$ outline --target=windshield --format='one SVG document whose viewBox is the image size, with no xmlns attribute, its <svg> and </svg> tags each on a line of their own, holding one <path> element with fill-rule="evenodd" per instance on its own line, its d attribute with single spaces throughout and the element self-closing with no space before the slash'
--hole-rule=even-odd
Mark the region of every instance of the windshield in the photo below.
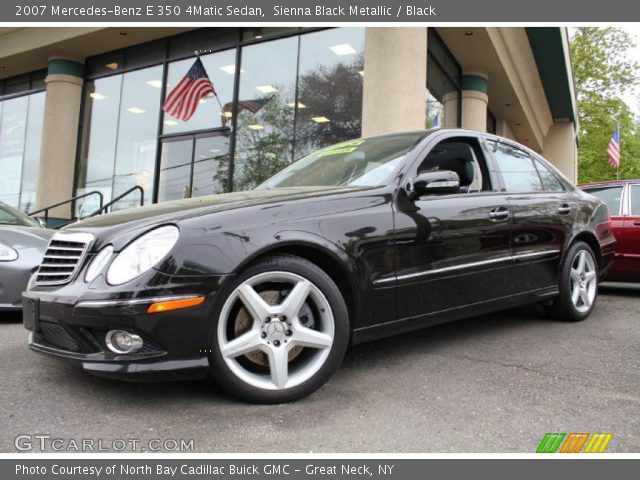
<svg viewBox="0 0 640 480">
<path fill-rule="evenodd" d="M 322 149 L 298 160 L 256 188 L 265 189 L 290 187 L 343 186 L 377 186 L 386 184 L 394 170 L 401 162 L 407 152 L 424 136 L 426 132 L 413 132 L 363 139 L 359 139 L 345 142 Z"/>
<path fill-rule="evenodd" d="M 34 227 L 42 227 L 38 223 L 27 216 L 21 212 L 1 203 L 0 206 L 0 225 L 12 225 Z"/>
</svg>

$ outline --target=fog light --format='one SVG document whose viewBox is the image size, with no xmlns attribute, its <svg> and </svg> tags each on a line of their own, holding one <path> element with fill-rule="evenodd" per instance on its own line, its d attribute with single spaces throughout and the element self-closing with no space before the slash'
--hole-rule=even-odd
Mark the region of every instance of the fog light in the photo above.
<svg viewBox="0 0 640 480">
<path fill-rule="evenodd" d="M 141 349 L 143 345 L 143 341 L 139 335 L 121 330 L 111 330 L 106 335 L 105 341 L 107 346 L 113 353 L 124 354 L 132 353 Z"/>
</svg>

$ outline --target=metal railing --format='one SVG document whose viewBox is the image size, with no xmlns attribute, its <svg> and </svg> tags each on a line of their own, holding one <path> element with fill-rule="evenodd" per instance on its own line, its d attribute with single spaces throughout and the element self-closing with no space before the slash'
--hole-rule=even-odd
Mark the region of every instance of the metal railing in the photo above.
<svg viewBox="0 0 640 480">
<path fill-rule="evenodd" d="M 82 194 L 83 195 L 78 195 L 63 201 L 43 208 L 29 213 L 27 215 L 32 217 L 37 214 L 44 212 L 44 219 L 45 225 L 48 225 L 49 217 L 49 211 L 53 209 L 72 202 L 73 208 L 71 209 L 75 210 L 75 202 L 80 199 L 88 197 L 92 195 L 98 195 L 99 199 L 100 210 L 102 210 L 104 202 L 104 198 L 102 193 L 98 191 L 93 191 Z M 64 224 L 62 226 L 77 220 L 74 213 L 73 217 L 71 221 Z"/>
<path fill-rule="evenodd" d="M 104 213 L 108 213 L 109 208 L 130 194 L 135 191 L 140 191 L 140 197 L 139 206 L 144 206 L 144 190 L 140 185 L 136 185 L 129 189 L 118 196 L 114 198 L 108 203 L 103 205 L 97 210 L 92 213 L 85 218 L 96 216 Z"/>
</svg>

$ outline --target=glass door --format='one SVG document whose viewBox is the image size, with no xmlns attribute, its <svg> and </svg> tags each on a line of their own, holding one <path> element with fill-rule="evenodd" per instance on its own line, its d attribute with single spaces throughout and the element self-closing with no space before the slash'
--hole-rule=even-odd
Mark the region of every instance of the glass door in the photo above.
<svg viewBox="0 0 640 480">
<path fill-rule="evenodd" d="M 162 143 L 158 193 L 158 202 L 222 193 L 226 182 L 226 174 L 229 155 L 229 131 L 184 135 L 163 139 Z"/>
</svg>

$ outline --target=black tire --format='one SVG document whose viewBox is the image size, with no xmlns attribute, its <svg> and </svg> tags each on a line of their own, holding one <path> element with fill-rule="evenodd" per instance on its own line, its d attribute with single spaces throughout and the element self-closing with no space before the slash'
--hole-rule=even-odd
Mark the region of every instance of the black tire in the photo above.
<svg viewBox="0 0 640 480">
<path fill-rule="evenodd" d="M 598 292 L 599 269 L 597 258 L 589 245 L 581 241 L 577 241 L 571 246 L 567 252 L 560 271 L 559 280 L 559 294 L 552 304 L 544 307 L 548 316 L 556 320 L 571 322 L 577 322 L 585 320 L 591 313 L 596 303 Z M 571 270 L 579 255 L 583 252 L 591 258 L 595 272 L 595 278 L 593 285 L 595 292 L 593 300 L 589 306 L 583 305 L 579 307 L 575 305 L 572 299 L 572 289 Z"/>
<path fill-rule="evenodd" d="M 344 357 L 348 344 L 350 329 L 347 306 L 343 297 L 335 283 L 325 272 L 312 262 L 296 256 L 283 254 L 266 257 L 251 265 L 232 279 L 221 291 L 214 312 L 214 322 L 212 348 L 209 354 L 210 368 L 210 378 L 216 381 L 225 391 L 238 398 L 252 403 L 273 404 L 295 401 L 312 393 L 325 384 L 340 365 Z M 222 355 L 218 340 L 219 335 L 218 324 L 222 320 L 223 306 L 229 297 L 243 283 L 259 274 L 270 272 L 289 272 L 308 280 L 319 289 L 328 303 L 333 317 L 333 341 L 328 356 L 320 368 L 312 377 L 300 384 L 292 387 L 273 390 L 259 388 L 246 382 L 233 372 Z"/>
</svg>

